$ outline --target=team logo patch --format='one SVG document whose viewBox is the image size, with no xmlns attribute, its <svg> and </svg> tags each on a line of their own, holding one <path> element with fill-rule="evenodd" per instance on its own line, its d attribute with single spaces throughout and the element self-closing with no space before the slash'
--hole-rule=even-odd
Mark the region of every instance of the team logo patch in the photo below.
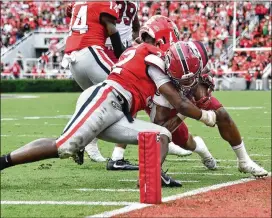
<svg viewBox="0 0 272 218">
<path fill-rule="evenodd" d="M 114 108 L 118 110 L 122 111 L 122 106 L 118 103 L 114 101 L 111 102 L 111 103 L 113 107 Z"/>
</svg>

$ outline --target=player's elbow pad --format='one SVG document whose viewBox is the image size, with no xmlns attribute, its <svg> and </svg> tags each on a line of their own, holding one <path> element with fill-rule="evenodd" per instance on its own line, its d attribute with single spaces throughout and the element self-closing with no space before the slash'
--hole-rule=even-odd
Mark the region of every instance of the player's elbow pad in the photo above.
<svg viewBox="0 0 272 218">
<path fill-rule="evenodd" d="M 125 50 L 125 48 L 121 41 L 121 39 L 119 33 L 120 32 L 117 32 L 113 34 L 110 37 L 111 41 L 114 51 L 115 56 L 116 56 L 118 59 L 121 55 Z"/>
</svg>

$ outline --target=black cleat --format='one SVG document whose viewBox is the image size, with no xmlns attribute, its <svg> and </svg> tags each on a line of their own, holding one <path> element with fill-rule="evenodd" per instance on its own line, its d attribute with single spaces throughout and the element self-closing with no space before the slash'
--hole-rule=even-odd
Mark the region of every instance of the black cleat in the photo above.
<svg viewBox="0 0 272 218">
<path fill-rule="evenodd" d="M 111 159 L 109 159 L 107 163 L 107 170 L 114 170 L 112 171 L 117 170 L 139 170 L 139 166 L 138 165 L 134 165 L 132 164 L 127 160 L 123 159 L 115 161 L 114 161 Z"/>
<path fill-rule="evenodd" d="M 84 153 L 85 149 L 80 150 L 79 153 L 78 151 L 76 155 L 72 156 L 73 160 L 79 165 L 82 165 L 84 162 Z"/>
<path fill-rule="evenodd" d="M 166 172 L 161 171 L 161 185 L 164 187 L 182 187 L 182 186 L 181 182 L 178 181 L 171 178 L 170 176 L 166 175 L 167 170 Z"/>
</svg>

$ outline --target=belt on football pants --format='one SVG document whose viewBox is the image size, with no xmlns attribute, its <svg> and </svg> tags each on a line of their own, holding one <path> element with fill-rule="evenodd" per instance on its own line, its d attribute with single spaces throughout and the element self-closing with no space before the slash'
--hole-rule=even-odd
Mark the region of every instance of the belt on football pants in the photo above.
<svg viewBox="0 0 272 218">
<path fill-rule="evenodd" d="M 124 96 L 123 98 L 123 95 L 115 89 L 112 90 L 112 91 L 114 95 L 115 95 L 122 107 L 122 110 L 127 119 L 131 124 L 134 120 L 131 114 L 130 114 L 128 101 L 127 100 Z"/>
</svg>

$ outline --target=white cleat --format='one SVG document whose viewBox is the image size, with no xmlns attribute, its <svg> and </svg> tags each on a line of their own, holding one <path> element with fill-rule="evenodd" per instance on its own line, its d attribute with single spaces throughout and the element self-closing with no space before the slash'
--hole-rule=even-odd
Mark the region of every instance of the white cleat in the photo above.
<svg viewBox="0 0 272 218">
<path fill-rule="evenodd" d="M 188 150 L 186 150 L 177 145 L 172 142 L 169 143 L 169 147 L 168 154 L 171 155 L 184 156 L 188 156 L 192 154 L 192 151 Z"/>
<path fill-rule="evenodd" d="M 249 173 L 256 177 L 263 177 L 268 175 L 268 172 L 263 168 L 251 160 L 247 160 L 249 161 L 239 161 L 238 164 L 238 170 L 243 173 Z"/>
<path fill-rule="evenodd" d="M 86 151 L 90 159 L 95 162 L 105 162 L 106 160 L 101 154 L 98 148 L 97 144 L 90 144 L 85 147 L 85 151 Z"/>
<path fill-rule="evenodd" d="M 214 170 L 217 169 L 217 164 L 216 160 L 212 157 L 209 157 L 202 159 L 202 162 L 206 168 L 210 170 Z"/>
<path fill-rule="evenodd" d="M 189 150 L 186 150 L 182 148 L 181 149 L 176 155 L 181 156 L 188 156 L 192 154 L 193 152 Z"/>
</svg>

